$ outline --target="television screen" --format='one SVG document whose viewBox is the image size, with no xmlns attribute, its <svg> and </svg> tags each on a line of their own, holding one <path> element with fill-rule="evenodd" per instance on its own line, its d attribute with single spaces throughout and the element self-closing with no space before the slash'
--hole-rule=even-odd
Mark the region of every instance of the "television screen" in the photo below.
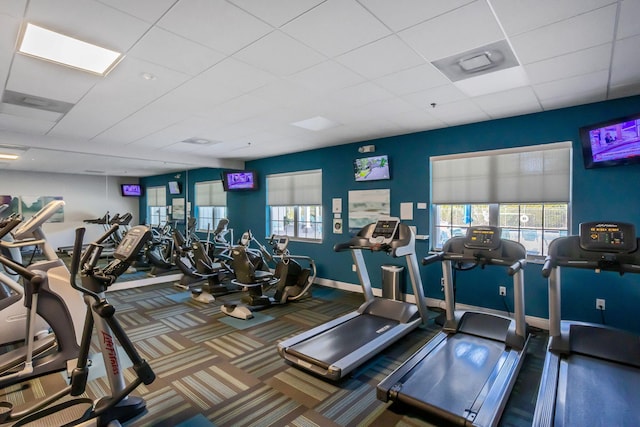
<svg viewBox="0 0 640 427">
<path fill-rule="evenodd" d="M 224 171 L 222 174 L 223 187 L 225 191 L 250 191 L 258 189 L 257 175 L 255 171 Z"/>
<path fill-rule="evenodd" d="M 390 173 L 388 155 L 381 155 L 379 156 L 368 157 L 354 160 L 354 165 L 355 181 L 369 181 L 390 179 Z"/>
<path fill-rule="evenodd" d="M 181 186 L 179 182 L 175 181 L 171 181 L 169 182 L 168 183 L 169 193 L 172 195 L 177 195 L 181 194 Z"/>
<path fill-rule="evenodd" d="M 640 114 L 591 125 L 581 128 L 580 132 L 585 168 L 595 168 L 640 163 Z"/>
<path fill-rule="evenodd" d="M 142 187 L 138 184 L 121 184 L 121 192 L 122 196 L 129 197 L 137 197 L 142 196 Z"/>
</svg>

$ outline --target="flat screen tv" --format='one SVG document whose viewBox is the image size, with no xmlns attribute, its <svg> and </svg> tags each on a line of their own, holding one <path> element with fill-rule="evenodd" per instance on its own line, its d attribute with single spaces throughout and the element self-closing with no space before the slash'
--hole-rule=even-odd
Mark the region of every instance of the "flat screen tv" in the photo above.
<svg viewBox="0 0 640 427">
<path fill-rule="evenodd" d="M 596 168 L 640 163 L 640 114 L 637 114 L 580 128 L 580 134 L 585 168 Z"/>
<path fill-rule="evenodd" d="M 122 196 L 127 197 L 138 197 L 142 196 L 142 189 L 141 185 L 137 184 L 121 184 L 121 192 Z"/>
<path fill-rule="evenodd" d="M 252 191 L 258 189 L 257 173 L 254 171 L 245 170 L 243 171 L 222 171 L 222 177 L 223 187 L 224 191 Z"/>
<path fill-rule="evenodd" d="M 382 155 L 378 156 L 355 159 L 354 162 L 354 172 L 356 181 L 366 181 L 385 180 L 390 179 L 390 169 L 389 160 L 387 155 Z"/>
<path fill-rule="evenodd" d="M 177 195 L 181 194 L 181 186 L 180 182 L 176 181 L 170 181 L 169 183 L 168 181 L 169 194 L 173 195 Z"/>
</svg>

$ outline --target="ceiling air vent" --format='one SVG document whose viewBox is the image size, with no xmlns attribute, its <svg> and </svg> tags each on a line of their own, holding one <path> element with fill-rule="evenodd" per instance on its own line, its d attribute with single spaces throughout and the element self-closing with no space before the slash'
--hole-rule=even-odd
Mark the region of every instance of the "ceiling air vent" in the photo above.
<svg viewBox="0 0 640 427">
<path fill-rule="evenodd" d="M 518 61 L 506 40 L 500 41 L 432 62 L 432 64 L 442 72 L 453 82 L 517 66 L 520 65 Z"/>
<path fill-rule="evenodd" d="M 74 104 L 62 101 L 42 97 L 6 90 L 5 90 L 2 97 L 2 102 L 19 106 L 38 109 L 58 113 L 65 114 L 70 111 Z"/>
</svg>

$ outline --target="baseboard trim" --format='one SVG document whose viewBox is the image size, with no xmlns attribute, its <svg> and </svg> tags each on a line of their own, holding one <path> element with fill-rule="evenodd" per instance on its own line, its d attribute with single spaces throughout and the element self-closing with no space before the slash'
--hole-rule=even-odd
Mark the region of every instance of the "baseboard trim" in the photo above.
<svg viewBox="0 0 640 427">
<path fill-rule="evenodd" d="M 362 293 L 362 288 L 360 285 L 321 278 L 316 278 L 314 283 L 322 286 L 354 292 L 358 293 Z M 459 303 L 456 303 L 456 310 L 465 310 L 482 312 L 501 315 L 507 315 L 509 314 L 505 311 L 491 309 Z M 538 329 L 549 330 L 549 319 L 526 315 L 525 317 L 527 324 Z M 443 299 L 430 298 L 426 297 L 426 303 L 428 307 L 438 307 L 444 309 L 445 303 Z M 415 297 L 411 294 L 402 294 L 404 300 L 411 303 L 415 303 Z M 375 296 L 381 296 L 381 288 L 373 288 L 373 292 Z"/>
</svg>

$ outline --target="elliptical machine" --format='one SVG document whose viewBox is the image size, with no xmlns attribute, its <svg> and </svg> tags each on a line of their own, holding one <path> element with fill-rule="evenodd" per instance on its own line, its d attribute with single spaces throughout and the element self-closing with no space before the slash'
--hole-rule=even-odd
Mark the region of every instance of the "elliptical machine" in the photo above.
<svg viewBox="0 0 640 427">
<path fill-rule="evenodd" d="M 147 403 L 141 398 L 128 395 L 142 383 L 149 385 L 155 380 L 155 375 L 148 363 L 142 359 L 115 316 L 115 308 L 106 300 L 105 292 L 129 266 L 151 235 L 147 226 L 132 227 L 114 251 L 114 260 L 103 268 L 96 266 L 103 248 L 102 243 L 117 230 L 119 225 L 115 225 L 97 241 L 89 245 L 85 252 L 81 254 L 85 228 L 77 228 L 69 283 L 71 287 L 83 294 L 86 310 L 80 352 L 68 386 L 26 409 L 15 413 L 11 404 L 7 402 L 0 402 L 0 423 L 15 421 L 13 427 L 36 423 L 40 426 L 116 426 L 144 412 Z M 85 392 L 89 371 L 89 356 L 94 324 L 98 335 L 111 394 L 95 401 L 78 397 Z M 25 268 L 0 255 L 0 262 L 19 273 L 37 296 L 50 278 L 47 272 L 31 267 Z M 136 378 L 129 384 L 125 384 L 116 346 L 116 340 L 132 362 Z M 53 403 L 66 396 L 75 397 L 54 406 Z M 87 407 L 79 418 L 77 405 Z M 75 283 L 79 270 L 81 274 L 81 285 Z"/>
<path fill-rule="evenodd" d="M 258 270 L 250 258 L 245 246 L 238 246 L 232 250 L 233 259 L 232 264 L 236 275 L 235 284 L 248 288 L 248 292 L 242 298 L 240 303 L 234 302 L 225 303 L 221 308 L 221 312 L 230 316 L 245 320 L 252 318 L 255 311 L 297 300 L 311 296 L 310 288 L 316 277 L 316 266 L 314 260 L 308 256 L 296 255 L 291 255 L 288 249 L 289 237 L 272 235 L 269 241 L 273 251 L 273 255 L 269 254 L 261 244 L 261 250 L 269 261 L 278 261 L 273 273 Z M 272 295 L 265 295 L 263 291 L 275 289 Z M 308 267 L 302 267 L 300 261 L 304 262 Z"/>
<path fill-rule="evenodd" d="M 25 329 L 14 331 L 18 339 L 25 339 L 25 345 L 0 355 L 0 388 L 48 373 L 64 370 L 70 371 L 79 352 L 84 316 L 77 308 L 85 306 L 81 294 L 68 286 L 70 274 L 65 264 L 57 256 L 46 240 L 41 226 L 65 204 L 63 200 L 53 200 L 22 225 L 16 216 L 3 230 L 7 233 L 17 226 L 13 234 L 16 241 L 14 246 L 27 245 L 39 245 L 47 259 L 30 264 L 29 269 L 46 274 L 48 280 L 36 289 L 26 279 L 22 286 L 5 274 L 0 273 L 0 282 L 20 297 L 7 307 L 7 314 L 11 314 L 11 310 L 20 309 L 15 315 L 20 323 L 26 324 Z M 35 341 L 35 336 L 40 334 L 43 318 L 53 332 Z M 3 259 L 12 261 L 12 265 L 25 268 L 3 255 Z M 4 262 L 5 269 L 20 272 Z M 19 308 L 19 301 L 24 301 L 24 308 Z"/>
</svg>

